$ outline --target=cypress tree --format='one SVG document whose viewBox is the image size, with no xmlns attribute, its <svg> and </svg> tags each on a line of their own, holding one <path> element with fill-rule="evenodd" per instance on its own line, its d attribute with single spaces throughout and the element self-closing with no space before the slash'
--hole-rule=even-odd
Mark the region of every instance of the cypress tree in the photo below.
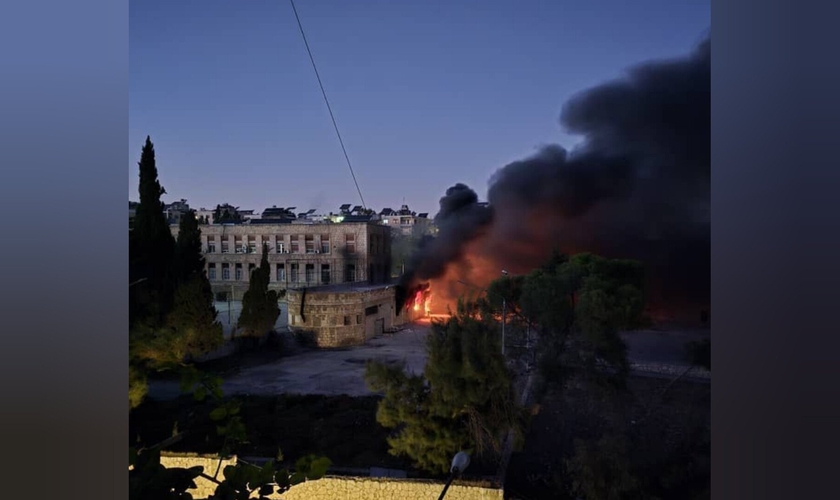
<svg viewBox="0 0 840 500">
<path fill-rule="evenodd" d="M 280 312 L 277 292 L 269 290 L 270 274 L 270 266 L 267 259 L 268 249 L 264 243 L 260 266 L 252 271 L 249 282 L 249 288 L 243 297 L 242 308 L 237 327 L 242 328 L 245 335 L 254 336 L 261 336 L 272 331 Z"/>
<path fill-rule="evenodd" d="M 165 192 L 158 179 L 154 147 L 149 137 L 147 136 L 139 164 L 139 203 L 136 209 L 134 225 L 129 237 L 129 277 L 131 283 L 142 281 L 130 287 L 130 324 L 142 319 L 152 325 L 160 325 L 171 306 L 173 287 L 171 271 L 174 248 L 174 241 L 164 214 L 164 206 L 160 198 Z"/>
</svg>

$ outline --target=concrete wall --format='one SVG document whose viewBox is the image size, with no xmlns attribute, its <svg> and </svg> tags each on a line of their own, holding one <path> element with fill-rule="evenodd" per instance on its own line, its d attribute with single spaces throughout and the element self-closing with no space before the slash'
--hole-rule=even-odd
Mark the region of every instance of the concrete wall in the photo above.
<svg viewBox="0 0 840 500">
<path fill-rule="evenodd" d="M 444 483 L 428 480 L 360 477 L 328 476 L 319 480 L 310 481 L 294 486 L 282 495 L 274 494 L 269 498 L 289 500 L 338 500 L 342 499 L 369 500 L 438 499 Z M 465 483 L 456 482 L 447 490 L 446 500 L 503 500 L 503 489 Z M 179 467 L 188 468 L 203 465 L 205 474 L 212 476 L 215 472 L 219 462 L 217 458 L 210 456 L 190 456 L 174 454 L 162 454 L 161 463 L 166 467 Z M 208 498 L 215 490 L 216 485 L 207 479 L 200 478 L 196 480 L 197 489 L 190 491 L 196 499 Z M 233 465 L 237 462 L 235 458 L 224 461 L 221 469 L 228 465 Z"/>
</svg>

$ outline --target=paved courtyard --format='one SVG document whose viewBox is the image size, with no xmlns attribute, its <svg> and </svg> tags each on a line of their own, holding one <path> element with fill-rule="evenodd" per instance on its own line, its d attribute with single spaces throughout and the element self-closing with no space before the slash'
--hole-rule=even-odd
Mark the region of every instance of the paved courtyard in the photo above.
<svg viewBox="0 0 840 500">
<path fill-rule="evenodd" d="M 307 349 L 268 363 L 243 369 L 225 380 L 224 393 L 242 395 L 309 394 L 362 396 L 371 394 L 364 381 L 365 362 L 370 359 L 385 362 L 404 362 L 413 373 L 422 373 L 426 361 L 425 340 L 430 323 L 426 320 L 406 326 L 401 332 L 376 338 L 362 346 L 325 350 Z M 628 356 L 634 371 L 655 375 L 668 376 L 682 372 L 687 366 L 684 356 L 686 342 L 707 338 L 711 335 L 707 330 L 660 331 L 650 330 L 628 332 L 621 334 L 628 346 Z M 150 382 L 150 397 L 157 399 L 175 398 L 180 394 L 178 381 L 157 381 Z M 695 374 L 691 375 L 708 377 L 708 372 Z M 285 319 L 279 319 L 278 323 L 285 327 Z M 224 303 L 217 306 L 222 313 Z"/>
<path fill-rule="evenodd" d="M 366 361 L 371 359 L 383 362 L 405 362 L 407 367 L 415 373 L 422 373 L 426 358 L 425 349 L 425 339 L 429 328 L 428 324 L 415 323 L 398 332 L 373 339 L 363 346 L 341 349 L 319 350 L 308 350 L 285 357 L 271 363 L 244 369 L 225 380 L 223 387 L 226 394 L 258 395 L 291 394 L 310 394 L 363 396 L 372 394 L 366 386 L 363 375 Z M 179 384 L 175 381 L 152 381 L 149 396 L 156 399 L 168 399 L 179 396 Z"/>
</svg>

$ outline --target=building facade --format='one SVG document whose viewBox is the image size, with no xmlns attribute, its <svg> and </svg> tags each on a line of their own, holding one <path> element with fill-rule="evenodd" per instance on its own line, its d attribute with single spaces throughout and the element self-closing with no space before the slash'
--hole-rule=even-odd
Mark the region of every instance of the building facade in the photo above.
<svg viewBox="0 0 840 500">
<path fill-rule="evenodd" d="M 325 286 L 341 283 L 364 283 L 369 284 L 386 283 L 389 278 L 391 243 L 390 233 L 387 228 L 371 222 L 319 223 L 293 223 L 263 219 L 237 224 L 213 224 L 200 226 L 202 246 L 206 263 L 206 272 L 214 293 L 218 300 L 240 300 L 248 288 L 250 271 L 259 266 L 262 255 L 263 245 L 267 246 L 271 271 L 270 288 L 278 291 Z M 171 226 L 172 234 L 177 238 L 178 226 Z"/>
<path fill-rule="evenodd" d="M 406 236 L 420 236 L 431 233 L 432 228 L 432 220 L 428 218 L 428 213 L 416 213 L 411 211 L 407 205 L 402 205 L 399 211 L 388 208 L 383 209 L 379 214 L 379 218 L 381 223 Z"/>
<path fill-rule="evenodd" d="M 400 312 L 395 309 L 395 289 L 393 285 L 373 284 L 339 284 L 326 287 L 307 289 L 290 290 L 287 296 L 289 328 L 304 342 L 319 347 L 340 347 L 363 344 L 368 340 L 425 315 L 425 311 L 418 311 L 405 306 Z"/>
</svg>

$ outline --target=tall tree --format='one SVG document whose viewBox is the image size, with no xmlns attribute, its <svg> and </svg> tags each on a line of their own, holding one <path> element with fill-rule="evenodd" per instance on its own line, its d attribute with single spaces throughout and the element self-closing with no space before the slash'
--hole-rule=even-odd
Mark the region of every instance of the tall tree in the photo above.
<svg viewBox="0 0 840 500">
<path fill-rule="evenodd" d="M 221 222 L 221 205 L 217 204 L 217 205 L 213 213 L 213 223 L 217 224 Z"/>
<path fill-rule="evenodd" d="M 203 275 L 205 264 L 205 260 L 202 253 L 201 232 L 194 211 L 192 210 L 182 216 L 180 222 L 178 236 L 176 241 L 175 262 L 179 281 L 182 282 L 188 281 L 193 275 Z"/>
<path fill-rule="evenodd" d="M 152 325 L 161 325 L 170 307 L 174 288 L 171 275 L 174 241 L 167 222 L 161 197 L 165 192 L 158 179 L 154 147 L 149 137 L 147 136 L 139 164 L 139 203 L 137 207 L 133 229 L 129 235 L 129 281 L 136 284 L 130 287 L 130 324 L 142 319 Z"/>
<path fill-rule="evenodd" d="M 252 271 L 249 280 L 249 288 L 243 296 L 242 309 L 238 322 L 237 327 L 242 328 L 245 335 L 259 337 L 272 331 L 280 313 L 277 291 L 269 290 L 270 274 L 270 265 L 268 261 L 268 247 L 264 243 L 262 251 L 261 265 Z"/>
</svg>

